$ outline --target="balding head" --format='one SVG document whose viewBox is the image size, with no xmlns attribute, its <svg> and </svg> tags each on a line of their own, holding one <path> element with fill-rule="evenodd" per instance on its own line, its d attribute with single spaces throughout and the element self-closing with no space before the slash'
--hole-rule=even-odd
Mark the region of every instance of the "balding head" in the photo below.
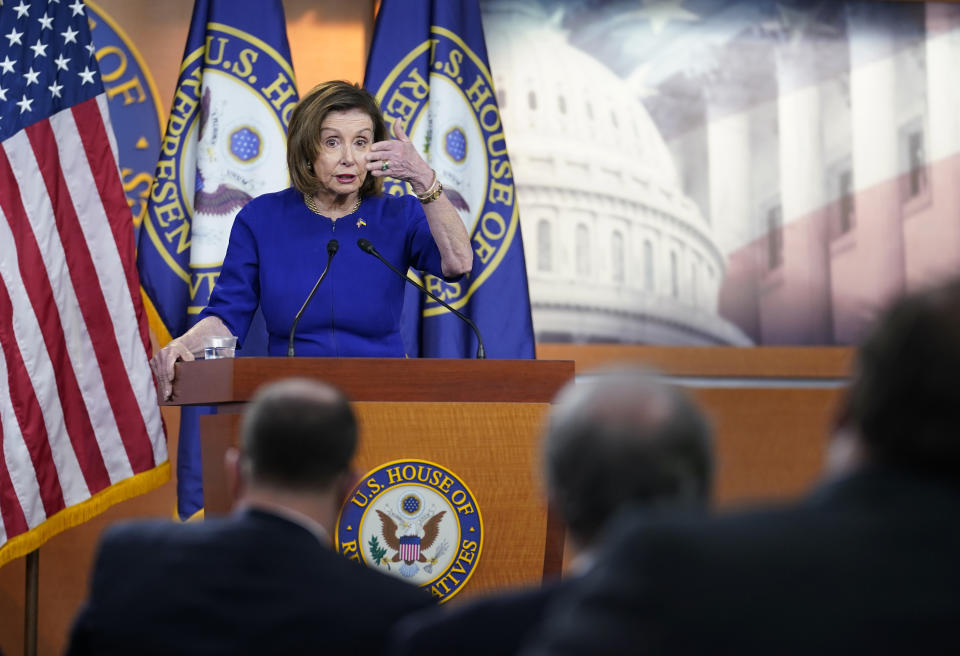
<svg viewBox="0 0 960 656">
<path fill-rule="evenodd" d="M 626 505 L 704 507 L 709 499 L 713 468 L 712 443 L 708 423 L 700 411 L 681 389 L 661 383 L 648 371 L 637 369 L 622 369 L 594 374 L 568 385 L 559 394 L 552 409 L 543 445 L 548 492 L 574 537 L 582 544 L 591 543 L 609 517 Z"/>
<path fill-rule="evenodd" d="M 340 474 L 347 472 L 357 444 L 357 426 L 355 417 L 345 396 L 333 387 L 319 381 L 304 379 L 288 379 L 263 386 L 253 397 L 245 415 L 242 431 L 242 465 L 250 484 L 294 491 L 315 491 L 327 489 Z"/>
</svg>

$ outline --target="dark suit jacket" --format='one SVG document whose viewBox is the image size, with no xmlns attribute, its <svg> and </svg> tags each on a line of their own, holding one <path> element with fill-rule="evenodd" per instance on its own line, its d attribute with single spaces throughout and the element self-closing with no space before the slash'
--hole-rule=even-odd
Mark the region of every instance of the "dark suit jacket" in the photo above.
<svg viewBox="0 0 960 656">
<path fill-rule="evenodd" d="M 430 656 L 514 654 L 540 622 L 546 607 L 564 585 L 557 581 L 543 586 L 470 601 L 449 609 L 443 607 L 422 612 L 405 618 L 395 628 L 389 652 L 392 656 Z"/>
<path fill-rule="evenodd" d="M 960 641 L 960 488 L 955 481 L 933 481 L 902 472 L 872 470 L 824 486 L 804 503 L 791 507 L 709 519 L 633 517 L 620 525 L 594 568 L 567 597 L 554 605 L 534 646 L 524 654 L 915 654 L 957 653 Z"/>
<path fill-rule="evenodd" d="M 226 518 L 179 525 L 166 522 L 132 523 L 111 528 L 103 539 L 95 565 L 89 601 L 75 620 L 69 650 L 70 654 L 236 654 L 333 653 L 337 651 L 379 654 L 390 626 L 404 614 L 433 604 L 424 591 L 344 559 L 303 526 L 267 512 L 248 510 Z"/>
</svg>

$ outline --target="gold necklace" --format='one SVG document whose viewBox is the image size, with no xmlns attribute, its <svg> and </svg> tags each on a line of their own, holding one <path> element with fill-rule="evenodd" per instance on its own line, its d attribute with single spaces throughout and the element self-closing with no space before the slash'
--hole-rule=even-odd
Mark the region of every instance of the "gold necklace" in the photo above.
<svg viewBox="0 0 960 656">
<path fill-rule="evenodd" d="M 305 194 L 303 195 L 304 201 L 309 210 L 318 215 L 328 218 L 326 214 L 322 213 L 318 207 L 316 201 L 312 195 Z M 357 200 L 349 212 L 347 212 L 344 216 L 351 214 L 357 211 L 357 210 L 361 204 L 362 199 L 358 196 Z"/>
</svg>

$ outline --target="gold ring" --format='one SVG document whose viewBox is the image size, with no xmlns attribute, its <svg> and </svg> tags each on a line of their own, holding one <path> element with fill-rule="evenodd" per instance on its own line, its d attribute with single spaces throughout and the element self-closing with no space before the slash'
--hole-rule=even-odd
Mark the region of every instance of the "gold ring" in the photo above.
<svg viewBox="0 0 960 656">
<path fill-rule="evenodd" d="M 385 171 L 389 169 L 389 160 L 384 160 L 381 166 L 381 171 Z"/>
</svg>

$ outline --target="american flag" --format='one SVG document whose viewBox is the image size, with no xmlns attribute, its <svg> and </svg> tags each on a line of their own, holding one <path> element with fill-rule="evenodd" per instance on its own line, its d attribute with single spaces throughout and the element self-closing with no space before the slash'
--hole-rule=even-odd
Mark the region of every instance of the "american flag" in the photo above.
<svg viewBox="0 0 960 656">
<path fill-rule="evenodd" d="M 0 565 L 38 547 L 45 539 L 98 513 L 117 502 L 156 487 L 169 478 L 164 432 L 148 362 L 150 343 L 135 264 L 132 221 L 120 181 L 116 146 L 83 2 L 75 0 L 0 2 L 0 320 Z"/>
</svg>

